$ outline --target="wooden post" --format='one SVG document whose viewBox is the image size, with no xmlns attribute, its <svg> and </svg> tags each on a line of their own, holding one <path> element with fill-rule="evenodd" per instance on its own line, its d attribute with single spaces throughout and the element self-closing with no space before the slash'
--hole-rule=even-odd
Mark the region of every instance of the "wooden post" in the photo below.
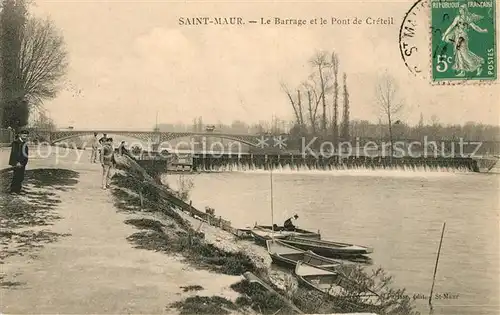
<svg viewBox="0 0 500 315">
<path fill-rule="evenodd" d="M 434 272 L 432 284 L 429 299 L 429 305 L 432 311 L 432 298 L 435 281 L 440 254 L 442 244 L 445 228 L 446 222 L 443 223 L 443 224 L 441 237 L 438 250 L 437 255 Z"/>
<path fill-rule="evenodd" d="M 140 200 L 140 209 L 142 212 L 144 204 L 142 190 L 142 186 L 140 192 L 139 190 Z"/>
<path fill-rule="evenodd" d="M 204 222 L 202 221 L 201 221 L 199 226 L 196 231 L 196 232 L 200 232 Z"/>
<path fill-rule="evenodd" d="M 270 179 L 271 197 L 271 217 L 272 235 L 272 239 L 274 243 L 274 214 L 273 197 L 273 183 L 272 168 L 272 164 L 270 167 Z"/>
</svg>

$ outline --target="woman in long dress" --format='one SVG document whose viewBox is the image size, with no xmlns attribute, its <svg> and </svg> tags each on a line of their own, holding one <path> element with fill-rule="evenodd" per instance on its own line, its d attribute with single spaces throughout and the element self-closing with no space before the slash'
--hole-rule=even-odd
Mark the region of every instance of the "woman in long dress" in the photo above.
<svg viewBox="0 0 500 315">
<path fill-rule="evenodd" d="M 442 38 L 443 41 L 452 43 L 454 46 L 454 64 L 452 68 L 458 72 L 457 76 L 465 76 L 465 72 L 471 72 L 476 71 L 477 77 L 481 74 L 483 65 L 485 62 L 484 58 L 480 57 L 469 50 L 469 40 L 468 33 L 471 28 L 480 33 L 488 33 L 487 29 L 482 29 L 474 23 L 483 18 L 481 16 L 469 12 L 466 5 L 461 5 L 459 8 L 459 13 L 455 18 L 453 22 L 445 32 Z"/>
</svg>

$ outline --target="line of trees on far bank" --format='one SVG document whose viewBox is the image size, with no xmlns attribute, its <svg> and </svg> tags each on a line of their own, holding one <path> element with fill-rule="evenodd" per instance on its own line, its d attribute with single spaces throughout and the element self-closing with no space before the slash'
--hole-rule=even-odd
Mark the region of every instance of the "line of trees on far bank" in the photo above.
<svg viewBox="0 0 500 315">
<path fill-rule="evenodd" d="M 442 140 L 462 139 L 473 141 L 500 141 L 500 126 L 487 125 L 474 122 L 468 122 L 462 125 L 456 124 L 452 125 L 441 124 L 435 114 L 427 119 L 421 114 L 420 119 L 417 125 L 411 125 L 396 120 L 392 126 L 394 136 L 394 140 L 405 139 L 422 140 L 426 135 L 429 139 Z M 220 122 L 214 123 L 204 123 L 202 117 L 197 117 L 194 124 L 185 124 L 180 122 L 173 124 L 159 124 L 159 131 L 166 132 L 206 132 L 206 126 L 215 126 L 214 132 L 219 133 L 250 134 L 268 134 L 275 135 L 282 134 L 290 136 L 290 132 L 294 126 L 296 122 L 275 117 L 270 121 L 262 121 L 255 123 L 247 123 L 241 120 L 235 120 L 230 124 L 224 124 Z M 352 141 L 357 138 L 366 139 L 388 139 L 388 127 L 387 123 L 364 120 L 353 119 L 349 121 L 349 135 Z M 306 136 L 313 136 L 311 133 Z"/>
</svg>

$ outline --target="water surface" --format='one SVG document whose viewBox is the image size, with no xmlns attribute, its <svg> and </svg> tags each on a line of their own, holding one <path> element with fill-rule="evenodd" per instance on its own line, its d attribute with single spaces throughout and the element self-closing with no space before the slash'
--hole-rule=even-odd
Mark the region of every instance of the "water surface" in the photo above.
<svg viewBox="0 0 500 315">
<path fill-rule="evenodd" d="M 499 175 L 491 174 L 432 172 L 374 171 L 367 170 L 300 172 L 282 170 L 273 172 L 274 222 L 279 224 L 297 212 L 300 227 L 320 231 L 324 239 L 348 242 L 373 247 L 374 266 L 381 266 L 394 276 L 396 285 L 407 289 L 410 296 L 428 297 L 443 223 L 447 221 L 434 293 L 458 295 L 459 298 L 434 300 L 434 314 L 499 314 L 500 305 L 499 230 Z M 251 171 L 189 175 L 195 183 L 191 195 L 194 206 L 202 209 L 208 205 L 216 209 L 216 214 L 231 220 L 234 226 L 243 227 L 257 222 L 268 225 L 271 221 L 270 190 L 270 173 L 263 171 Z M 427 299 L 416 299 L 418 310 L 425 314 L 429 313 Z M 167 181 L 175 187 L 178 177 L 171 174 Z"/>
</svg>

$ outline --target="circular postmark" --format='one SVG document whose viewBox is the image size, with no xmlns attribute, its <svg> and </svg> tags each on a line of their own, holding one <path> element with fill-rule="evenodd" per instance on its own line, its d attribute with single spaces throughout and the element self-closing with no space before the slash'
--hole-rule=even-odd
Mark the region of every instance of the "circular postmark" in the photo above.
<svg viewBox="0 0 500 315">
<path fill-rule="evenodd" d="M 410 73 L 425 78 L 429 78 L 429 46 L 428 42 L 429 38 L 429 18 L 428 14 L 429 10 L 429 0 L 417 0 L 406 14 L 401 25 L 399 35 L 399 44 L 401 56 Z"/>
</svg>

